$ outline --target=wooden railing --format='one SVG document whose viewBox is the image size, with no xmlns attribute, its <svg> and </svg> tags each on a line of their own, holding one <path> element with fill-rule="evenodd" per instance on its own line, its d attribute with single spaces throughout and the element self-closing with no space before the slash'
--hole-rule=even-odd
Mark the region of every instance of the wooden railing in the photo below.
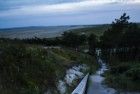
<svg viewBox="0 0 140 94">
<path fill-rule="evenodd" d="M 85 94 L 86 88 L 86 87 L 88 80 L 89 72 L 82 80 L 76 88 L 71 94 Z"/>
</svg>

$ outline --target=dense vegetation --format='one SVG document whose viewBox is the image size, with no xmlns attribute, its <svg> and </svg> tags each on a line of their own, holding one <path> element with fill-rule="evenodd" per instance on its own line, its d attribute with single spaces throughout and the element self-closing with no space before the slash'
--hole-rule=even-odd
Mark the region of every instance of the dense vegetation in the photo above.
<svg viewBox="0 0 140 94">
<path fill-rule="evenodd" d="M 18 93 L 16 94 L 25 93 L 32 93 L 36 94 L 40 92 L 46 90 L 44 89 L 50 87 L 54 87 L 55 83 L 55 78 L 56 74 L 55 73 L 54 65 L 51 61 L 50 63 L 49 57 L 47 60 L 47 51 L 41 49 L 35 48 L 28 48 L 23 45 L 10 45 L 10 44 L 1 47 L 0 62 L 0 76 L 1 76 L 0 80 L 1 86 L 1 90 L 0 90 L 2 94 L 6 94 L 11 93 L 13 94 Z M 54 76 L 49 76 L 52 75 Z"/>
<path fill-rule="evenodd" d="M 92 33 L 88 35 L 84 34 L 80 34 L 76 32 L 70 31 L 68 32 L 64 32 L 61 37 L 51 38 L 45 38 L 41 39 L 36 37 L 35 38 L 27 39 L 16 39 L 12 40 L 15 42 L 16 41 L 24 43 L 33 44 L 35 44 L 47 46 L 61 46 L 71 48 L 77 50 L 77 51 L 80 50 L 81 45 L 82 46 L 86 46 L 87 47 L 83 49 L 88 49 L 90 50 L 90 54 L 94 55 L 95 51 L 96 46 L 97 47 L 98 40 L 97 36 L 93 33 Z"/>
<path fill-rule="evenodd" d="M 91 56 L 87 54 L 64 48 L 43 48 L 42 46 L 34 44 L 26 44 L 21 40 L 16 39 L 16 40 L 5 39 L 1 39 L 0 42 L 0 93 L 3 94 L 42 94 L 48 90 L 52 90 L 53 94 L 58 94 L 58 91 L 56 87 L 58 80 L 63 78 L 65 76 L 66 72 L 67 69 L 75 65 L 82 64 L 87 64 L 87 65 L 92 67 L 92 71 L 95 71 L 97 67 L 97 64 L 95 64 L 95 59 Z"/>
<path fill-rule="evenodd" d="M 124 13 L 119 19 L 115 19 L 111 26 L 108 30 L 104 32 L 103 36 L 101 38 L 101 45 L 103 53 L 103 57 L 106 58 L 106 59 L 109 64 L 109 70 L 106 75 L 106 82 L 111 86 L 120 89 L 131 91 L 140 91 L 140 84 L 137 83 L 140 83 L 140 75 L 139 77 L 140 71 L 140 29 L 137 24 L 129 22 L 129 18 L 131 18 Z"/>
</svg>

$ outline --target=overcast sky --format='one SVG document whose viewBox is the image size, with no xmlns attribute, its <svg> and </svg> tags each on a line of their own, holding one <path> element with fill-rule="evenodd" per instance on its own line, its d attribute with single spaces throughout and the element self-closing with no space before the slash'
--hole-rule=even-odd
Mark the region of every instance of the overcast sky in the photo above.
<svg viewBox="0 0 140 94">
<path fill-rule="evenodd" d="M 99 24 L 110 23 L 116 18 L 121 17 L 119 16 L 125 12 L 131 17 L 131 21 L 136 22 L 140 22 L 140 0 L 0 0 L 0 28 L 18 27 L 31 26 L 48 26 L 67 25 L 78 25 L 95 24 Z"/>
</svg>

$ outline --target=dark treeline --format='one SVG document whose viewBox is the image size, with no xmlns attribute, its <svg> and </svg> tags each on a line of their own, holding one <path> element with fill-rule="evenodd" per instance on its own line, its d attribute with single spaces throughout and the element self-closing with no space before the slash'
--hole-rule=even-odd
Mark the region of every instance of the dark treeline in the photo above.
<svg viewBox="0 0 140 94">
<path fill-rule="evenodd" d="M 127 13 L 124 13 L 119 19 L 115 19 L 115 21 L 111 23 L 111 28 L 110 28 L 106 31 L 104 33 L 102 37 L 101 38 L 101 45 L 102 49 L 106 52 L 106 55 L 110 57 L 110 56 L 114 55 L 118 57 L 119 59 L 123 61 L 130 60 L 136 60 L 140 59 L 140 29 L 137 24 L 129 22 L 130 17 L 125 14 Z"/>
<path fill-rule="evenodd" d="M 55 38 L 43 38 L 33 37 L 35 38 L 22 39 L 21 41 L 25 43 L 34 44 L 44 45 L 47 46 L 54 46 L 62 44 L 62 43 L 61 39 L 57 37 Z"/>
<path fill-rule="evenodd" d="M 64 32 L 62 35 L 62 44 L 65 46 L 70 47 L 77 48 L 81 45 L 85 44 L 85 43 L 87 39 L 86 35 L 82 34 L 80 35 L 73 32 Z"/>
<path fill-rule="evenodd" d="M 71 32 L 64 32 L 62 35 L 62 37 L 50 38 L 40 38 L 36 37 L 32 38 L 21 39 L 13 38 L 15 39 L 4 38 L 0 38 L 0 41 L 4 43 L 19 43 L 34 44 L 48 46 L 64 46 L 68 47 L 77 48 L 81 45 L 84 44 L 87 38 L 85 35 L 81 35 Z"/>
<path fill-rule="evenodd" d="M 107 61 L 107 62 L 109 69 L 106 73 L 105 76 L 106 77 L 105 82 L 110 86 L 121 90 L 132 91 L 140 91 L 140 84 L 137 83 L 140 83 L 140 47 L 140 29 L 138 26 L 138 24 L 129 22 L 130 17 L 128 16 L 124 13 L 119 19 L 115 19 L 114 23 L 113 21 L 110 28 L 106 31 L 104 33 L 100 40 L 100 46 L 102 50 L 103 56 Z"/>
<path fill-rule="evenodd" d="M 69 31 L 71 32 L 65 32 L 60 36 L 62 37 L 48 38 L 40 38 L 36 37 L 32 38 L 20 39 L 15 38 L 15 39 L 4 38 L 0 38 L 0 41 L 4 43 L 13 43 L 18 44 L 16 43 L 20 44 L 18 43 L 23 44 L 21 43 L 30 44 L 40 45 L 49 46 L 61 46 L 70 48 L 74 49 L 78 51 L 80 48 L 78 47 L 86 45 L 89 47 L 89 52 L 91 55 L 95 55 L 95 48 L 97 47 L 98 39 L 97 41 L 97 36 L 94 34 L 93 33 L 89 35 L 83 34 L 79 34 L 75 32 Z"/>
<path fill-rule="evenodd" d="M 85 43 L 86 37 L 85 35 L 79 35 L 75 33 L 71 32 L 64 32 L 62 35 L 62 37 L 50 38 L 36 38 L 38 37 L 27 39 L 23 39 L 20 41 L 26 42 L 24 43 L 35 44 L 39 44 L 47 46 L 58 46 L 58 45 L 70 47 L 75 48 L 79 48 L 77 47 Z"/>
<path fill-rule="evenodd" d="M 90 45 L 89 48 L 89 49 L 92 55 L 95 51 L 95 47 L 97 46 L 95 46 L 97 42 L 96 37 L 94 34 L 89 35 L 91 36 L 87 36 L 84 34 L 78 34 L 74 32 L 64 32 L 61 37 L 51 38 L 41 38 L 43 39 L 39 38 L 35 37 L 36 38 L 25 39 L 19 40 L 22 42 L 32 44 L 37 44 L 47 46 L 63 46 L 76 49 L 77 51 L 79 48 L 79 46 L 85 45 L 89 45 L 88 44 Z"/>
<path fill-rule="evenodd" d="M 22 42 L 32 44 L 39 44 L 47 46 L 61 46 L 68 47 L 74 49 L 78 51 L 80 46 L 87 45 L 89 50 L 89 54 L 94 55 L 95 55 L 95 51 L 98 46 L 99 48 L 99 43 L 97 39 L 97 36 L 94 34 L 93 33 L 87 36 L 88 35 L 82 34 L 78 34 L 74 32 L 64 32 L 61 37 L 55 38 L 44 38 L 42 39 L 35 37 L 36 38 L 26 39 L 21 40 Z"/>
</svg>

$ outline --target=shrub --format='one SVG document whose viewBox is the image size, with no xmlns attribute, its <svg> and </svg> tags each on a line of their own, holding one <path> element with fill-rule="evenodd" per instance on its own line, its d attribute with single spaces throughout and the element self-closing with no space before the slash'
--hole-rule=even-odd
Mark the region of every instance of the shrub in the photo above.
<svg viewBox="0 0 140 94">
<path fill-rule="evenodd" d="M 12 90 L 19 91 L 18 93 L 24 88 L 28 90 L 26 91 L 35 90 L 40 91 L 40 92 L 45 90 L 45 89 L 54 87 L 55 88 L 56 77 L 54 65 L 48 58 L 47 56 L 47 52 L 44 50 L 37 48 L 30 48 L 26 47 L 23 45 L 8 45 L 4 47 L 1 47 L 0 61 L 0 83 L 3 89 L 11 89 L 14 93 L 16 93 Z"/>
<path fill-rule="evenodd" d="M 130 64 L 126 63 L 123 63 L 113 66 L 110 67 L 110 72 L 113 74 L 121 74 L 127 71 L 128 69 L 129 71 L 130 66 L 131 68 Z"/>
<path fill-rule="evenodd" d="M 125 74 L 129 77 L 133 79 L 134 81 L 138 81 L 140 78 L 140 74 L 139 76 L 140 72 L 140 64 L 137 64 L 137 66 L 135 66 L 128 70 Z"/>
</svg>

